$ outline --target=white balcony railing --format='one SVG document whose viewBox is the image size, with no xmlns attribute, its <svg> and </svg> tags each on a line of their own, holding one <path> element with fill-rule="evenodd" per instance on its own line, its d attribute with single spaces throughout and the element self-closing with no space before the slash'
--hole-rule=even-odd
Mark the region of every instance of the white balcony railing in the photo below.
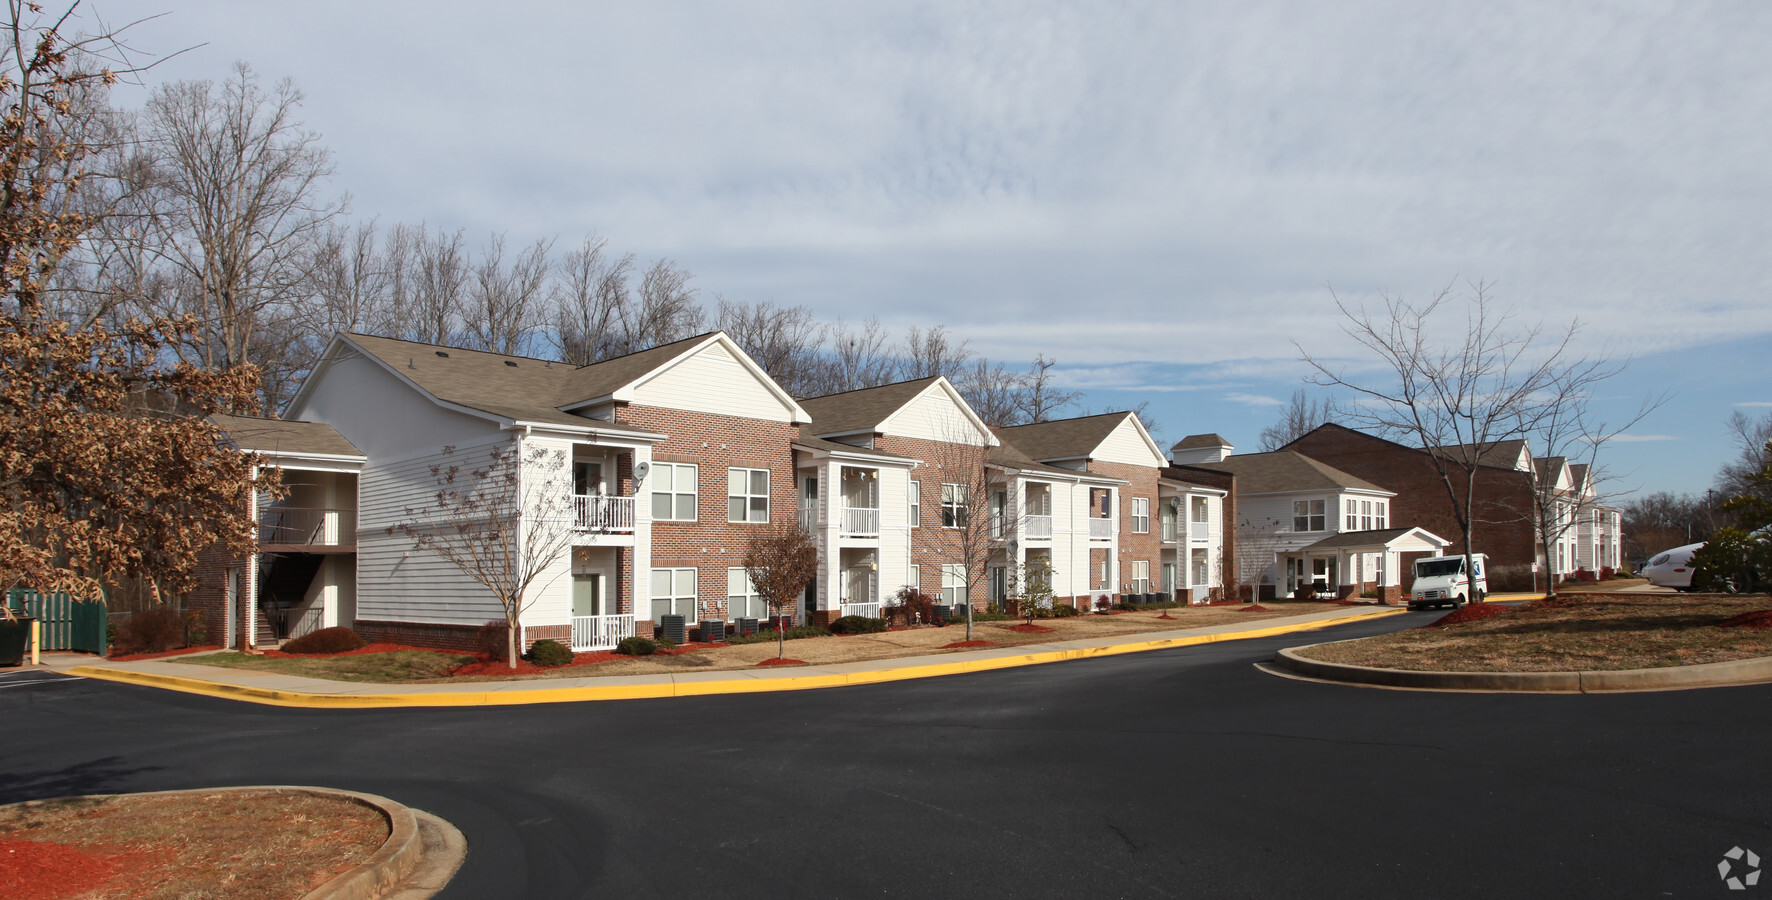
<svg viewBox="0 0 1772 900">
<path fill-rule="evenodd" d="M 807 508 L 799 510 L 798 514 L 800 527 L 804 531 L 809 534 L 817 535 L 818 511 L 816 508 Z"/>
<path fill-rule="evenodd" d="M 1027 539 L 1038 539 L 1043 540 L 1052 538 L 1053 528 L 1053 521 L 1051 515 L 1030 515 L 1025 517 L 1025 526 L 1024 531 Z"/>
<path fill-rule="evenodd" d="M 631 533 L 635 530 L 635 498 L 601 495 L 574 495 L 575 529 L 582 531 Z"/>
<path fill-rule="evenodd" d="M 880 618 L 881 605 L 879 602 L 865 603 L 852 603 L 845 600 L 841 605 L 841 613 L 845 616 L 851 615 L 872 618 Z"/>
<path fill-rule="evenodd" d="M 272 506 L 261 510 L 259 521 L 259 543 L 266 544 L 323 546 L 347 546 L 355 544 L 356 510 Z"/>
<path fill-rule="evenodd" d="M 1205 542 L 1209 540 L 1210 532 L 1209 523 L 1205 522 L 1190 522 L 1190 537 L 1193 542 Z"/>
<path fill-rule="evenodd" d="M 847 507 L 844 509 L 843 530 L 844 535 L 878 535 L 880 530 L 880 512 L 879 508 Z"/>
<path fill-rule="evenodd" d="M 1164 520 L 1161 524 L 1161 541 L 1165 543 L 1173 543 L 1178 541 L 1178 530 L 1177 523 L 1173 520 Z"/>
<path fill-rule="evenodd" d="M 634 636 L 634 615 L 571 617 L 572 649 L 576 652 L 613 649 L 623 639 Z"/>
<path fill-rule="evenodd" d="M 1110 539 L 1113 535 L 1113 521 L 1105 518 L 1089 518 L 1088 522 L 1089 538 L 1094 539 Z"/>
</svg>

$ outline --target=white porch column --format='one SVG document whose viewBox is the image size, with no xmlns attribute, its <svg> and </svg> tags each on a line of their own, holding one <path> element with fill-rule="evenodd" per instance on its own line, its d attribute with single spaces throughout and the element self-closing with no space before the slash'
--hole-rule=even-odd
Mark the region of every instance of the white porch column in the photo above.
<svg viewBox="0 0 1772 900">
<path fill-rule="evenodd" d="M 843 509 L 844 505 L 841 462 L 830 458 L 820 470 L 822 483 L 819 501 L 821 508 L 822 553 L 816 609 L 821 611 L 840 610 L 843 589 L 840 538 L 844 516 Z"/>
<path fill-rule="evenodd" d="M 641 623 L 650 619 L 650 570 L 651 508 L 647 483 L 636 483 L 634 489 L 635 520 L 629 590 L 637 634 Z M 634 447 L 631 460 L 636 467 L 641 461 L 651 465 L 651 446 Z"/>
</svg>

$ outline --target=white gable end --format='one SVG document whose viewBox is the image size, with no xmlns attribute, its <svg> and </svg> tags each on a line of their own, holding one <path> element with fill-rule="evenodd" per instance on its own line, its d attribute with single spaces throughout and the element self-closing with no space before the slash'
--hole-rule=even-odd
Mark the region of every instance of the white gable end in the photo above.
<svg viewBox="0 0 1772 900">
<path fill-rule="evenodd" d="M 1107 437 L 1091 455 L 1093 459 L 1105 462 L 1154 467 L 1167 466 L 1167 461 L 1160 452 L 1154 449 L 1129 415 Z"/>
<path fill-rule="evenodd" d="M 896 412 L 882 425 L 884 433 L 909 438 L 982 446 L 987 443 L 987 436 L 979 431 L 979 427 L 940 385 L 936 384 Z"/>
<path fill-rule="evenodd" d="M 717 341 L 708 344 L 686 358 L 682 359 L 635 387 L 632 397 L 633 404 L 781 422 L 793 422 L 793 409 L 788 405 L 723 346 Z"/>
</svg>

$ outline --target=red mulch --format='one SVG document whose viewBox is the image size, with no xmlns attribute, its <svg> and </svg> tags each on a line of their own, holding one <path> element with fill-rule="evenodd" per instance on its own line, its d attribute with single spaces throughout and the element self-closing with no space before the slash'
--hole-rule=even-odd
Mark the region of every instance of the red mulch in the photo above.
<svg viewBox="0 0 1772 900">
<path fill-rule="evenodd" d="M 962 640 L 964 641 L 953 642 L 942 646 L 941 649 L 973 648 L 978 647 L 996 646 L 997 642 L 985 640 Z"/>
<path fill-rule="evenodd" d="M 1743 627 L 1757 629 L 1772 628 L 1772 610 L 1758 610 L 1739 614 L 1731 617 L 1718 624 L 1722 627 Z"/>
<path fill-rule="evenodd" d="M 1171 615 L 1166 612 L 1156 618 L 1161 619 L 1174 620 L 1178 618 Z"/>
<path fill-rule="evenodd" d="M 110 656 L 105 658 L 113 662 L 147 660 L 221 649 L 218 645 L 203 645 L 153 653 L 144 653 Z"/>
<path fill-rule="evenodd" d="M 1458 624 L 1464 622 L 1480 620 L 1497 615 L 1505 611 L 1506 607 L 1487 604 L 1470 604 L 1452 611 L 1439 619 L 1423 627 L 1433 627 Z"/>
<path fill-rule="evenodd" d="M 806 662 L 798 660 L 785 658 L 769 658 L 756 663 L 756 666 L 762 667 L 767 666 L 792 666 L 807 665 Z"/>
<path fill-rule="evenodd" d="M 1249 604 L 1241 607 L 1240 611 L 1268 611 L 1267 608 L 1257 604 Z"/>
<path fill-rule="evenodd" d="M 93 855 L 58 843 L 20 840 L 0 840 L 0 885 L 6 885 L 6 896 L 12 900 L 56 900 L 60 898 L 82 896 L 95 891 L 127 868 L 127 863 L 149 861 L 132 859 L 145 854 L 124 853 L 108 856 Z"/>
<path fill-rule="evenodd" d="M 1049 633 L 1054 630 L 1043 626 L 1022 623 L 1010 627 L 1010 630 L 1025 633 Z"/>
</svg>

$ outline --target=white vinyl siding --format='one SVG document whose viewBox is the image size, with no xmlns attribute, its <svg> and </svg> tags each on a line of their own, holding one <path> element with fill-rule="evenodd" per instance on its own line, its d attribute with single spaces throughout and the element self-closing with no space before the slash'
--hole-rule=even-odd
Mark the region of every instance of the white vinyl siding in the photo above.
<svg viewBox="0 0 1772 900">
<path fill-rule="evenodd" d="M 767 523 L 769 519 L 769 471 L 765 469 L 728 468 L 728 481 L 729 522 Z"/>
<path fill-rule="evenodd" d="M 1138 426 L 1134 424 L 1132 416 L 1127 416 L 1090 455 L 1094 459 L 1102 462 L 1117 463 L 1146 467 L 1161 468 L 1169 465 L 1169 461 L 1159 452 L 1155 451 L 1140 433 Z"/>
<path fill-rule="evenodd" d="M 697 618 L 696 600 L 697 596 L 697 568 L 656 568 L 651 570 L 651 590 L 652 622 L 659 622 L 664 614 L 684 615 L 686 622 L 694 622 Z"/>
<path fill-rule="evenodd" d="M 1326 530 L 1326 502 L 1322 500 L 1301 500 L 1293 502 L 1293 532 L 1321 532 Z"/>
<path fill-rule="evenodd" d="M 987 437 L 940 384 L 932 384 L 924 393 L 901 408 L 879 425 L 882 432 L 891 435 L 947 443 L 956 443 L 975 447 L 984 445 Z"/>
<path fill-rule="evenodd" d="M 750 579 L 747 570 L 741 567 L 729 567 L 727 571 L 727 597 L 729 618 L 767 618 L 766 605 Z"/>
<path fill-rule="evenodd" d="M 686 410 L 778 422 L 789 422 L 793 410 L 756 375 L 749 370 L 720 343 L 715 342 L 653 376 L 635 388 L 632 402 L 637 405 Z"/>
<path fill-rule="evenodd" d="M 921 591 L 920 574 L 920 565 L 913 564 L 908 567 L 908 573 L 907 586 Z"/>
<path fill-rule="evenodd" d="M 695 521 L 697 517 L 697 500 L 698 468 L 691 464 L 656 463 L 649 477 L 652 500 L 652 518 L 656 521 Z"/>
</svg>

